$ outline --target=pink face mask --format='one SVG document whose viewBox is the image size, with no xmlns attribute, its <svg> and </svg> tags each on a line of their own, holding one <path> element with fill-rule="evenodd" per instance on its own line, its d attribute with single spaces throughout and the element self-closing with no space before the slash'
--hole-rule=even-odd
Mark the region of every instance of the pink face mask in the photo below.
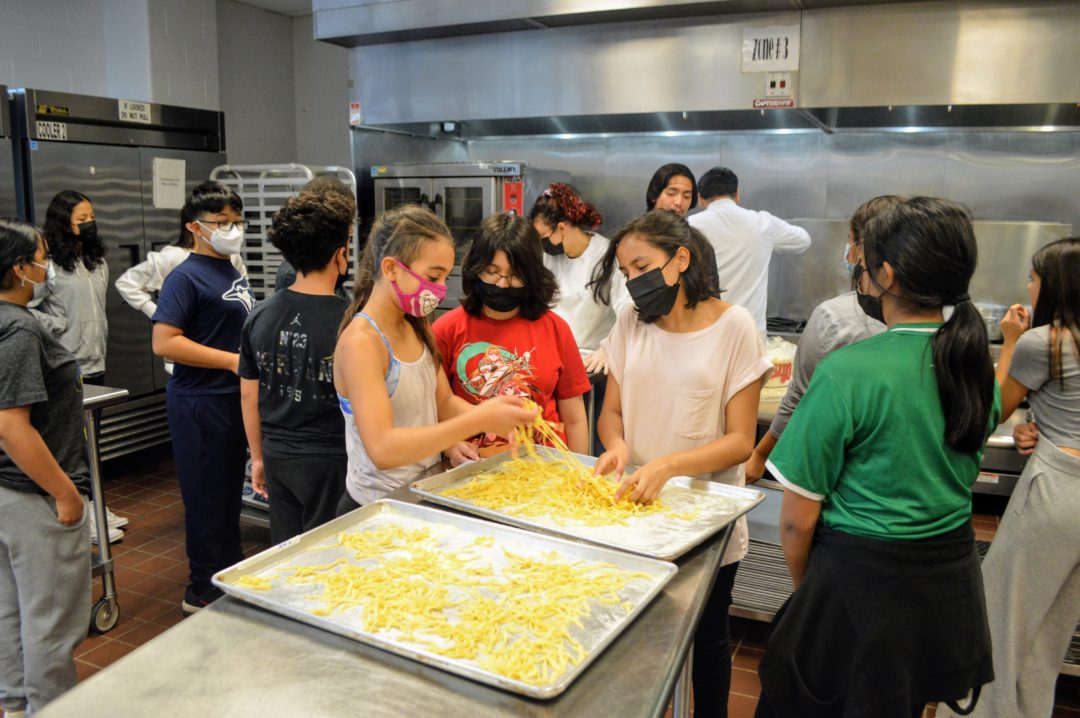
<svg viewBox="0 0 1080 718">
<path fill-rule="evenodd" d="M 423 317 L 432 313 L 445 296 L 448 290 L 447 286 L 430 281 L 414 272 L 400 260 L 395 259 L 395 263 L 419 281 L 419 286 L 416 291 L 407 294 L 401 291 L 396 282 L 391 282 L 402 309 L 406 314 L 418 317 Z"/>
</svg>

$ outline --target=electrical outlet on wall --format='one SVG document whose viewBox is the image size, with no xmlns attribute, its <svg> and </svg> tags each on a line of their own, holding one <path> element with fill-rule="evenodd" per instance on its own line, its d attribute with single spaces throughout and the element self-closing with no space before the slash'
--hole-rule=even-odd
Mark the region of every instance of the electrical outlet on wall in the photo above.
<svg viewBox="0 0 1080 718">
<path fill-rule="evenodd" d="M 791 74 L 790 72 L 775 72 L 773 73 L 766 73 L 766 78 L 765 91 L 766 97 L 792 97 L 793 93 Z"/>
</svg>

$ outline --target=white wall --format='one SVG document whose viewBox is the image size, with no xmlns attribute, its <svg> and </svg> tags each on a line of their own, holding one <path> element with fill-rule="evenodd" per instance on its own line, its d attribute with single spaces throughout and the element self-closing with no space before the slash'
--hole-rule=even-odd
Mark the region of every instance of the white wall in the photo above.
<svg viewBox="0 0 1080 718">
<path fill-rule="evenodd" d="M 348 54 L 345 48 L 314 40 L 312 16 L 293 19 L 293 58 L 295 97 L 295 120 L 298 162 L 311 165 L 336 165 L 349 167 L 351 162 L 349 140 L 348 111 Z"/>
<path fill-rule="evenodd" d="M 150 71 L 152 84 L 151 100 L 159 103 L 213 110 L 221 109 L 219 97 L 219 43 L 217 3 L 213 0 L 149 0 Z M 106 0 L 113 3 L 120 0 Z"/>
<path fill-rule="evenodd" d="M 218 0 L 217 12 L 219 84 L 222 110 L 225 114 L 226 148 L 230 164 L 255 164 L 296 162 L 297 154 L 293 60 L 293 30 L 290 18 L 230 0 Z"/>
<path fill-rule="evenodd" d="M 0 84 L 94 95 L 105 95 L 108 88 L 106 65 L 107 59 L 104 25 L 104 0 L 0 0 Z"/>
<path fill-rule="evenodd" d="M 0 0 L 0 83 L 12 86 L 163 103 L 218 110 L 216 0 Z"/>
</svg>

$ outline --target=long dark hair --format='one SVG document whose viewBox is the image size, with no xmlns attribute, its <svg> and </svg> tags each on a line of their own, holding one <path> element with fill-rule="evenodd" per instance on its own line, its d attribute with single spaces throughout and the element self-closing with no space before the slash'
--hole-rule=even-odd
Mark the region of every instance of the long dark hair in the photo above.
<svg viewBox="0 0 1080 718">
<path fill-rule="evenodd" d="M 13 285 L 14 275 L 11 271 L 14 267 L 32 262 L 37 251 L 41 237 L 37 229 L 29 223 L 13 217 L 0 217 L 0 285 L 4 289 L 10 289 Z"/>
<path fill-rule="evenodd" d="M 700 232 L 689 225 L 685 219 L 670 211 L 655 208 L 620 228 L 613 237 L 603 258 L 596 265 L 589 285 L 597 302 L 610 305 L 611 279 L 617 265 L 616 251 L 620 243 L 630 235 L 638 235 L 651 245 L 663 251 L 669 258 L 674 256 L 679 247 L 685 247 L 690 255 L 689 265 L 681 277 L 687 301 L 685 307 L 691 309 L 700 302 L 710 298 L 721 298 L 715 253 L 711 245 Z M 647 323 L 653 322 L 660 317 L 639 315 L 639 319 Z"/>
<path fill-rule="evenodd" d="M 71 229 L 71 218 L 74 208 L 84 201 L 93 204 L 87 196 L 73 190 L 63 190 L 53 197 L 47 209 L 43 232 L 49 247 L 49 255 L 60 267 L 69 272 L 75 270 L 76 260 L 80 259 L 89 271 L 104 263 L 105 247 L 99 236 L 91 240 L 74 234 Z"/>
<path fill-rule="evenodd" d="M 602 224 L 604 218 L 596 207 L 586 202 L 575 188 L 565 183 L 551 183 L 536 200 L 528 216 L 530 222 L 539 217 L 548 225 L 553 228 L 560 222 L 565 222 L 584 230 L 594 230 Z"/>
<path fill-rule="evenodd" d="M 1080 237 L 1068 237 L 1050 243 L 1038 250 L 1032 257 L 1032 268 L 1041 281 L 1032 319 L 1032 327 L 1049 325 L 1057 331 L 1050 331 L 1050 377 L 1059 379 L 1063 383 L 1062 355 L 1065 334 L 1071 336 L 1074 355 L 1080 363 Z"/>
<path fill-rule="evenodd" d="M 647 210 L 654 209 L 657 200 L 674 177 L 685 177 L 690 180 L 692 191 L 692 198 L 688 209 L 693 209 L 697 206 L 698 192 L 696 179 L 691 170 L 685 165 L 677 163 L 670 163 L 662 166 L 656 170 L 649 183 L 646 192 L 646 200 Z"/>
<path fill-rule="evenodd" d="M 500 250 L 505 252 L 512 271 L 530 291 L 527 298 L 520 306 L 520 315 L 526 319 L 534 320 L 540 317 L 551 307 L 558 289 L 557 281 L 552 272 L 544 266 L 540 238 L 530 223 L 520 216 L 505 213 L 488 216 L 483 220 L 462 263 L 462 283 L 463 295 L 461 305 L 469 315 L 480 316 L 483 312 L 483 303 L 475 295 L 475 288 L 482 280 L 479 276 L 492 261 L 496 252 Z"/>
<path fill-rule="evenodd" d="M 988 338 L 982 318 L 968 296 L 969 283 L 977 265 L 977 248 L 970 215 L 964 207 L 947 200 L 925 197 L 914 197 L 899 202 L 867 222 L 862 233 L 864 258 L 872 280 L 886 260 L 891 265 L 900 291 L 893 295 L 902 306 L 915 311 L 937 310 L 948 304 L 954 307 L 952 315 L 935 333 L 932 340 L 934 373 L 945 419 L 945 442 L 954 450 L 966 453 L 976 453 L 985 443 L 994 395 L 994 370 L 988 347 Z"/>
<path fill-rule="evenodd" d="M 367 302 L 370 297 L 379 274 L 379 267 L 384 258 L 390 256 L 407 265 L 418 257 L 423 246 L 430 241 L 446 241 L 452 244 L 451 233 L 446 224 L 427 208 L 409 204 L 385 213 L 375 218 L 370 231 L 355 281 L 352 300 L 344 316 L 338 332 L 339 337 L 355 315 Z M 431 329 L 430 317 L 417 317 L 406 314 L 405 319 L 411 326 L 419 340 L 424 344 L 436 365 L 439 363 L 439 353 Z"/>
</svg>

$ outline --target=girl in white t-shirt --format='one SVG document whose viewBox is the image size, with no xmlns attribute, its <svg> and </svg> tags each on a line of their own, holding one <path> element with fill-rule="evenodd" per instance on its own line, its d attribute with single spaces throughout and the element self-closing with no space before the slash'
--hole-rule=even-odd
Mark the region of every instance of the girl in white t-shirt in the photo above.
<svg viewBox="0 0 1080 718">
<path fill-rule="evenodd" d="M 741 486 L 745 483 L 742 466 L 753 450 L 760 389 L 771 368 L 753 318 L 746 309 L 721 301 L 713 249 L 704 237 L 671 211 L 653 210 L 619 229 L 596 271 L 596 299 L 605 300 L 616 265 L 636 306 L 621 312 L 608 338 L 601 345 L 607 356 L 609 385 L 599 422 L 599 435 L 607 449 L 597 461 L 596 474 L 614 472 L 621 483 L 618 492 L 644 504 L 654 500 L 670 477 L 684 475 Z M 694 639 L 693 675 L 695 711 L 706 716 L 725 716 L 731 672 L 730 640 L 727 617 L 735 571 L 749 544 L 745 519 L 739 519 Z M 641 467 L 623 477 L 626 465 Z"/>
</svg>

